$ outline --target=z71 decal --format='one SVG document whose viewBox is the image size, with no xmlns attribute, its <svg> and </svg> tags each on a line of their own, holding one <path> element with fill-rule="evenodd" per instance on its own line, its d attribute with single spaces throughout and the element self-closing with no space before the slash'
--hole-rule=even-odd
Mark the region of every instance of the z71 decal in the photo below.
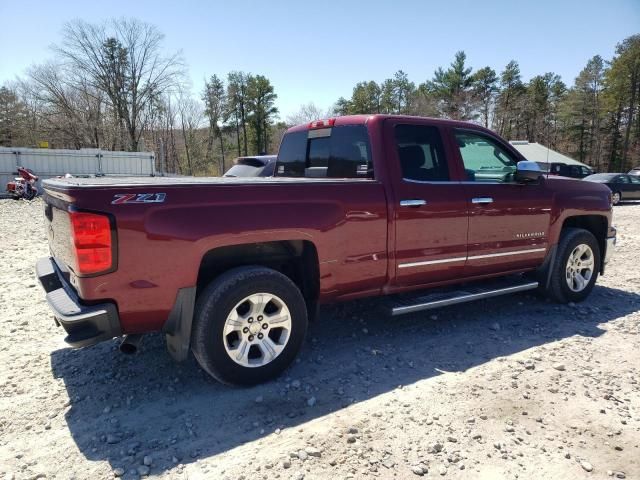
<svg viewBox="0 0 640 480">
<path fill-rule="evenodd" d="M 145 193 L 141 194 L 115 194 L 113 201 L 110 203 L 114 205 L 127 204 L 137 204 L 158 203 L 162 203 L 165 201 L 166 195 L 165 193 Z"/>
</svg>

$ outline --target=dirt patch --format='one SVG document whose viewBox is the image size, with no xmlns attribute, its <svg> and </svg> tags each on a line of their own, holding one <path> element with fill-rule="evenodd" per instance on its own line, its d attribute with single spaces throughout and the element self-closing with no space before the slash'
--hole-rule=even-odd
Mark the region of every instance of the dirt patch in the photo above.
<svg viewBox="0 0 640 480">
<path fill-rule="evenodd" d="M 229 388 L 210 380 L 191 359 L 182 365 L 172 362 L 159 335 L 147 337 L 136 356 L 121 356 L 115 340 L 82 350 L 69 350 L 62 341 L 63 332 L 55 326 L 33 273 L 36 259 L 48 254 L 41 202 L 0 200 L 0 329 L 0 478 L 95 478 L 155 476 L 166 478 L 252 479 L 426 478 L 640 478 L 640 269 L 636 266 L 640 242 L 640 204 L 616 206 L 614 221 L 620 232 L 616 256 L 587 302 L 566 307 L 529 295 L 515 295 L 398 318 L 382 316 L 377 302 L 359 302 L 327 308 L 312 327 L 299 359 L 279 380 L 249 389 Z"/>
</svg>

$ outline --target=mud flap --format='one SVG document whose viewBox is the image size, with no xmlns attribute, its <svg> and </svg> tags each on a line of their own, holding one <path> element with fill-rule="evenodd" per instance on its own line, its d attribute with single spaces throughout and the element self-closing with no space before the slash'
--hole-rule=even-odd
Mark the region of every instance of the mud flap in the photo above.
<svg viewBox="0 0 640 480">
<path fill-rule="evenodd" d="M 171 311 L 168 319 L 163 329 L 166 338 L 167 348 L 171 356 L 177 361 L 183 361 L 187 359 L 189 353 L 191 330 L 193 318 L 196 294 L 196 287 L 178 289 L 176 301 Z"/>
</svg>

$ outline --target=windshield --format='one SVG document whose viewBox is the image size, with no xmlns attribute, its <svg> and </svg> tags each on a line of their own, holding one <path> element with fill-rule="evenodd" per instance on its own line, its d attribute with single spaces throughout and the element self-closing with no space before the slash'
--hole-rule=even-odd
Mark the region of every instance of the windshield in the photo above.
<svg viewBox="0 0 640 480">
<path fill-rule="evenodd" d="M 258 167 L 253 166 L 249 165 L 234 165 L 223 175 L 226 177 L 254 177 L 259 176 L 263 168 L 262 166 Z"/>
<path fill-rule="evenodd" d="M 602 183 L 606 183 L 610 181 L 618 175 L 619 174 L 596 174 L 585 177 L 584 180 L 589 181 Z"/>
</svg>

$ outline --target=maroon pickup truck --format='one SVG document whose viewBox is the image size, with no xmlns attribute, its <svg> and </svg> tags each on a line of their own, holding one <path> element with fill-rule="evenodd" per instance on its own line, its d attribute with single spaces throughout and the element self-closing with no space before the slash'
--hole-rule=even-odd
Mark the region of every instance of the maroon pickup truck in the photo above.
<svg viewBox="0 0 640 480">
<path fill-rule="evenodd" d="M 164 332 L 171 356 L 183 361 L 191 350 L 204 370 L 224 383 L 253 384 L 278 375 L 291 363 L 303 342 L 308 323 L 322 303 L 385 295 L 390 316 L 535 288 L 559 302 L 579 302 L 589 295 L 615 244 L 610 189 L 596 183 L 544 176 L 536 163 L 526 161 L 513 147 L 490 131 L 470 123 L 403 116 L 344 116 L 290 128 L 282 139 L 274 178 L 71 178 L 44 181 L 46 208 L 51 256 L 37 262 L 37 273 L 57 323 L 65 329 L 70 346 L 82 347 L 123 335 L 122 350 L 134 351 L 142 333 Z"/>
</svg>

